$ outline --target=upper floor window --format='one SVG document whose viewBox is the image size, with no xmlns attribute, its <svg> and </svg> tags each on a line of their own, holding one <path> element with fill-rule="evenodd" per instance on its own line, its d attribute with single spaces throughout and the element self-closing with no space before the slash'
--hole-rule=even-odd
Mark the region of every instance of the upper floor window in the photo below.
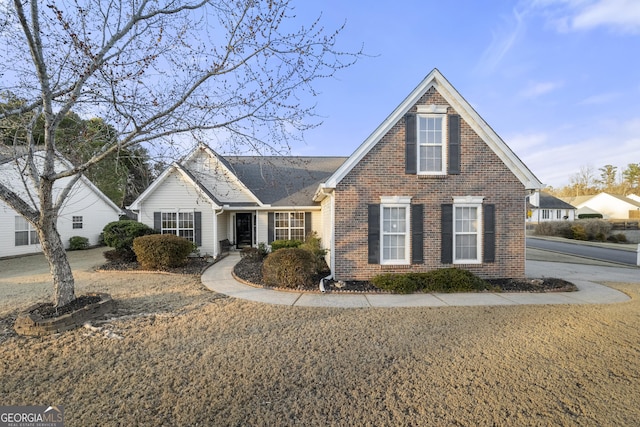
<svg viewBox="0 0 640 427">
<path fill-rule="evenodd" d="M 83 227 L 83 216 L 72 216 L 72 228 L 75 229 L 82 229 Z"/>
<path fill-rule="evenodd" d="M 433 176 L 456 175 L 461 173 L 461 119 L 459 115 L 447 113 L 449 107 L 440 105 L 417 105 L 417 113 L 409 113 L 405 115 L 405 173 L 426 176 Z"/>
<path fill-rule="evenodd" d="M 418 115 L 417 119 L 418 167 L 418 173 L 425 174 L 441 174 L 446 173 L 446 160 L 447 156 L 446 141 L 446 115 L 440 114 L 430 114 L 428 115 Z"/>
<path fill-rule="evenodd" d="M 37 232 L 33 226 L 25 219 L 21 216 L 15 216 L 15 246 L 31 245 L 40 243 Z"/>
</svg>

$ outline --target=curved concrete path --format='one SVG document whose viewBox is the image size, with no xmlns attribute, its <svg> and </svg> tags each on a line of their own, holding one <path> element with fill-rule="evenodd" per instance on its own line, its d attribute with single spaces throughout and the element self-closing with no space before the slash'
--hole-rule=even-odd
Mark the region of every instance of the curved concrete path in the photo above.
<svg viewBox="0 0 640 427">
<path fill-rule="evenodd" d="M 540 261 L 527 261 L 526 271 L 527 277 L 556 277 L 570 281 L 578 286 L 578 292 L 532 293 L 483 293 L 419 294 L 402 295 L 394 294 L 363 294 L 319 293 L 291 291 L 278 291 L 245 285 L 235 280 L 230 273 L 240 258 L 238 253 L 232 253 L 209 268 L 202 274 L 202 283 L 210 290 L 233 297 L 258 302 L 293 306 L 361 308 L 368 307 L 411 307 L 426 306 L 430 307 L 457 306 L 533 305 L 548 304 L 604 304 L 622 302 L 630 299 L 627 295 L 611 288 L 591 282 L 593 280 L 635 283 L 640 283 L 640 270 L 635 269 L 559 263 Z"/>
</svg>

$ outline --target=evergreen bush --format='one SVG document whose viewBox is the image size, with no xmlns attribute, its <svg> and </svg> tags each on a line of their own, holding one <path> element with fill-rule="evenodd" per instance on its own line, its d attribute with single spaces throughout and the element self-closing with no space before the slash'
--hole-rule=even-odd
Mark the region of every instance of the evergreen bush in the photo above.
<svg viewBox="0 0 640 427">
<path fill-rule="evenodd" d="M 140 222 L 132 220 L 121 220 L 108 223 L 103 230 L 103 235 L 104 243 L 108 246 L 114 248 L 120 258 L 124 261 L 136 261 L 136 256 L 133 250 L 133 242 L 135 238 L 142 236 L 151 235 L 157 233 L 154 229 Z"/>
<path fill-rule="evenodd" d="M 390 274 L 385 274 L 376 276 L 372 279 L 372 283 L 378 288 L 397 293 L 411 293 L 416 291 L 449 293 L 454 292 L 475 292 L 489 289 L 493 289 L 490 284 L 467 270 L 456 268 L 446 268 L 428 272 L 418 273 Z"/>
<path fill-rule="evenodd" d="M 271 251 L 274 252 L 280 249 L 287 248 L 296 248 L 300 246 L 303 242 L 300 240 L 274 240 L 271 244 Z"/>
<path fill-rule="evenodd" d="M 297 248 L 282 248 L 271 253 L 265 258 L 262 269 L 263 281 L 266 285 L 270 286 L 290 288 L 309 287 L 313 287 L 316 274 L 316 261 L 313 255 L 309 251 Z"/>
<path fill-rule="evenodd" d="M 74 236 L 69 239 L 69 250 L 83 250 L 87 249 L 89 245 L 89 241 L 86 237 L 78 236 Z"/>
<path fill-rule="evenodd" d="M 133 240 L 133 250 L 140 265 L 145 269 L 159 269 L 179 267 L 185 264 L 188 256 L 193 250 L 193 243 L 185 238 L 170 234 L 155 234 L 138 237 Z"/>
</svg>

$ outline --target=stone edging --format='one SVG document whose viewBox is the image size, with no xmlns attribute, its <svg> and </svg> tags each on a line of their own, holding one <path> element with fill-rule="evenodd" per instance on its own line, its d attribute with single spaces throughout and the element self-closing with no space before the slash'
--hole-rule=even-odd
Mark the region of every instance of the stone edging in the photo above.
<svg viewBox="0 0 640 427">
<path fill-rule="evenodd" d="M 115 307 L 115 302 L 107 293 L 91 293 L 87 296 L 99 296 L 101 301 L 88 305 L 73 312 L 58 317 L 43 319 L 39 314 L 29 313 L 41 304 L 33 305 L 18 315 L 14 324 L 14 329 L 19 335 L 36 336 L 41 336 L 50 335 L 77 328 L 87 322 L 102 316 L 112 311 Z"/>
</svg>

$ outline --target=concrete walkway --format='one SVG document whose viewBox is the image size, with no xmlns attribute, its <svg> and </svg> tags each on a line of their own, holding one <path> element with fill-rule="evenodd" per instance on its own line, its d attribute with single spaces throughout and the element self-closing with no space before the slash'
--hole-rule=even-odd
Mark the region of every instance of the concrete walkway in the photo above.
<svg viewBox="0 0 640 427">
<path fill-rule="evenodd" d="M 545 261 L 527 261 L 526 272 L 527 277 L 552 277 L 565 279 L 573 283 L 580 289 L 576 292 L 536 293 L 483 293 L 421 294 L 400 295 L 396 294 L 350 294 L 289 291 L 278 291 L 245 285 L 235 280 L 230 273 L 240 258 L 238 253 L 232 253 L 205 271 L 202 277 L 202 283 L 210 290 L 233 297 L 258 302 L 293 306 L 358 308 L 371 307 L 418 307 L 517 305 L 562 304 L 603 304 L 623 302 L 629 300 L 628 296 L 616 290 L 593 282 L 604 281 L 640 283 L 640 269 L 628 268 L 561 263 Z"/>
</svg>

